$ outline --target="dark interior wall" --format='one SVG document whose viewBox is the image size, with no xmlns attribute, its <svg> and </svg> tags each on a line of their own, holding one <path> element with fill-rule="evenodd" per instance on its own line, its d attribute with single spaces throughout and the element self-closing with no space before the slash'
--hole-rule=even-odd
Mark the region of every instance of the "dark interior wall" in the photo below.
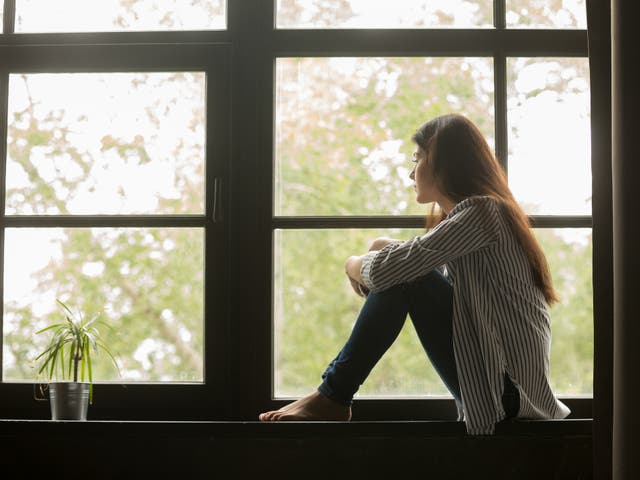
<svg viewBox="0 0 640 480">
<path fill-rule="evenodd" d="M 640 14 L 640 7 L 637 1 L 612 0 L 612 140 L 614 295 L 614 375 L 613 400 L 613 478 L 617 480 L 640 479 L 640 458 L 637 439 L 640 423 L 638 400 L 640 396 L 640 349 L 638 345 L 640 338 L 640 277 L 640 222 L 638 192 L 640 181 L 640 144 L 638 140 L 638 113 L 640 109 L 640 96 L 638 92 L 638 74 L 640 35 L 637 22 Z"/>
<path fill-rule="evenodd" d="M 595 321 L 594 328 L 594 356 L 593 413 L 594 477 L 605 480 L 611 478 L 611 467 L 612 455 L 611 444 L 613 397 L 613 254 L 611 155 L 611 11 L 610 0 L 587 0 L 587 12 L 591 99 L 591 147 L 592 165 L 593 271 L 593 308 Z"/>
</svg>

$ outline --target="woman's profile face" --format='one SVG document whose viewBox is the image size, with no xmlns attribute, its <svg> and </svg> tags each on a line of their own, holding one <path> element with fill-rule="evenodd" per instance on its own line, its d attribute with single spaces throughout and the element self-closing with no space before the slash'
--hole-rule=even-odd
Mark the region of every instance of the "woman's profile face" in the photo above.
<svg viewBox="0 0 640 480">
<path fill-rule="evenodd" d="M 412 157 L 414 167 L 409 176 L 414 182 L 414 189 L 416 193 L 416 201 L 422 204 L 437 201 L 439 193 L 430 167 L 427 163 L 426 152 L 420 147 L 417 144 Z"/>
</svg>

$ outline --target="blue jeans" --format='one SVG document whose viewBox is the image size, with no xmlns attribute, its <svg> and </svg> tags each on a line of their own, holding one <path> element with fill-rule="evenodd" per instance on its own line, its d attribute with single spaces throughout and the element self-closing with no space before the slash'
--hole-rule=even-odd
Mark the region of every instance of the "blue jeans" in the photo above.
<svg viewBox="0 0 640 480">
<path fill-rule="evenodd" d="M 359 314 L 349 338 L 339 353 L 322 375 L 323 380 L 317 390 L 342 405 L 350 406 L 354 396 L 375 365 L 399 335 L 408 313 L 412 321 L 420 341 L 434 368 L 460 407 L 461 395 L 454 354 L 452 334 L 453 289 L 448 279 L 435 269 L 425 276 L 408 283 L 400 284 L 383 291 L 369 294 Z M 505 393 L 503 403 L 509 419 L 517 414 L 519 402 L 517 389 L 505 374 Z"/>
</svg>

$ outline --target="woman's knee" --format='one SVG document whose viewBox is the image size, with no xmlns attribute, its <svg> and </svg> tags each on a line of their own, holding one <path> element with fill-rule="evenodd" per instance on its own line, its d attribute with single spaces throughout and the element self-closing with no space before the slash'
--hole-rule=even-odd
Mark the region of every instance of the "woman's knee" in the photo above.
<svg viewBox="0 0 640 480">
<path fill-rule="evenodd" d="M 453 299 L 453 287 L 449 279 L 438 270 L 433 270 L 424 276 L 405 284 L 406 292 L 413 296 L 423 300 L 433 301 L 445 304 L 452 303 Z"/>
</svg>

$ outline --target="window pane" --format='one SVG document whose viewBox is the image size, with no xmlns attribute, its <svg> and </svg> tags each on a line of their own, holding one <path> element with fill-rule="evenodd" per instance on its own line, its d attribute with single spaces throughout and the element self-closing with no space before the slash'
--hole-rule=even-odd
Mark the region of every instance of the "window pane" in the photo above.
<svg viewBox="0 0 640 480">
<path fill-rule="evenodd" d="M 590 92 L 588 62 L 587 58 L 510 58 L 507 63 L 508 73 L 509 181 L 515 196 L 528 213 L 557 215 L 566 214 L 591 214 L 590 118 Z"/>
<path fill-rule="evenodd" d="M 9 84 L 9 112 L 6 214 L 179 214 L 204 213 L 205 124 L 205 74 L 200 72 L 173 72 L 169 73 L 75 73 L 53 74 L 11 74 Z"/>
<path fill-rule="evenodd" d="M 426 207 L 416 204 L 409 174 L 412 167 L 410 160 L 413 146 L 409 138 L 420 125 L 438 115 L 453 112 L 463 113 L 476 123 L 492 145 L 494 136 L 492 58 L 282 58 L 277 60 L 275 200 L 275 215 L 328 215 L 423 214 Z"/>
<path fill-rule="evenodd" d="M 204 231 L 198 228 L 176 228 L 150 229 L 134 228 L 21 229 L 9 228 L 5 233 L 4 313 L 3 334 L 3 379 L 11 381 L 34 380 L 33 359 L 49 338 L 44 334 L 34 335 L 37 330 L 60 318 L 60 310 L 55 301 L 56 297 L 87 314 L 100 313 L 103 320 L 113 327 L 114 331 L 102 331 L 110 348 L 119 358 L 121 377 L 105 355 L 99 355 L 93 365 L 95 381 L 203 381 L 203 301 Z"/>
<path fill-rule="evenodd" d="M 552 387 L 556 393 L 564 395 L 590 395 L 593 391 L 593 305 L 592 270 L 592 244 L 591 229 L 535 229 L 535 233 L 548 259 L 555 287 L 562 301 L 551 308 L 552 345 L 550 366 Z"/>
<path fill-rule="evenodd" d="M 396 0 L 392 2 L 383 0 L 277 0 L 277 28 L 303 28 L 307 29 L 320 28 L 426 28 L 449 27 L 463 28 L 476 27 L 492 27 L 492 2 L 477 0 Z"/>
<path fill-rule="evenodd" d="M 184 30 L 217 30 L 226 28 L 226 0 L 194 0 L 187 2 L 176 0 L 102 0 L 98 1 L 76 0 L 16 0 L 16 32 L 86 32 L 109 31 L 149 31 Z"/>
<path fill-rule="evenodd" d="M 411 230 L 336 229 L 332 230 L 275 230 L 274 333 L 274 397 L 292 397 L 306 395 L 320 384 L 322 372 L 347 340 L 363 300 L 353 292 L 344 274 L 344 261 L 351 254 L 366 251 L 372 239 L 382 235 L 405 239 L 422 232 Z M 591 241 L 591 229 L 563 229 L 547 230 L 537 229 L 536 233 L 547 256 L 561 301 L 551 309 L 552 346 L 551 353 L 551 383 L 558 394 L 592 394 L 593 336 Z M 375 368 L 358 393 L 359 397 L 450 395 L 424 353 L 411 323 L 408 319 L 399 337 Z M 310 252 L 322 261 L 308 261 Z"/>
<path fill-rule="evenodd" d="M 585 0 L 506 0 L 506 19 L 507 27 L 518 28 L 587 28 Z"/>
<path fill-rule="evenodd" d="M 350 255 L 367 250 L 370 241 L 382 235 L 397 238 L 408 238 L 422 232 L 410 230 L 345 229 L 341 230 L 279 230 L 275 231 L 274 332 L 274 395 L 278 397 L 301 396 L 315 389 L 321 381 L 321 374 L 348 338 L 363 300 L 352 291 L 344 272 L 344 261 Z M 358 393 L 359 397 L 381 396 L 448 395 L 448 391 L 429 362 L 410 321 L 407 321 L 399 337 L 376 367 Z M 323 261 L 309 261 L 309 252 L 314 252 L 313 257 Z"/>
</svg>

